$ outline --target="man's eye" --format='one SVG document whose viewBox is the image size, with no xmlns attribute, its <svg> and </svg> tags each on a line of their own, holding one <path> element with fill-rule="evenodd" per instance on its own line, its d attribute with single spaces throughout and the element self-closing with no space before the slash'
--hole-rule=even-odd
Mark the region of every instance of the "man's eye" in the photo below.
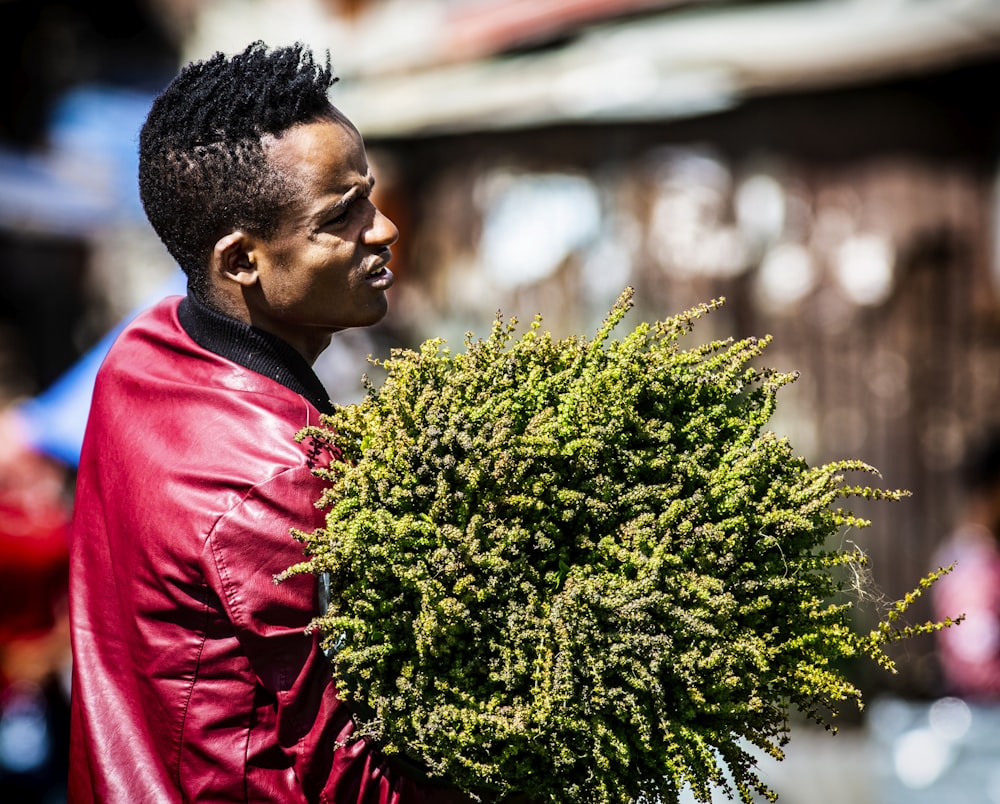
<svg viewBox="0 0 1000 804">
<path fill-rule="evenodd" d="M 338 225 L 342 224 L 347 221 L 349 216 L 350 212 L 349 208 L 345 208 L 341 213 L 333 217 L 328 220 L 328 225 Z"/>
</svg>

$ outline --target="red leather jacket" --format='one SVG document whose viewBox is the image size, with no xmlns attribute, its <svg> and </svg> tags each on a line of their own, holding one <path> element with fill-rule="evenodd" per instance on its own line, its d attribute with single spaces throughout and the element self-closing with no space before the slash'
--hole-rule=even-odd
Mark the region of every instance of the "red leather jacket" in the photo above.
<svg viewBox="0 0 1000 804">
<path fill-rule="evenodd" d="M 309 449 L 292 438 L 300 427 L 318 420 L 323 391 L 311 370 L 286 344 L 189 301 L 170 298 L 140 316 L 113 345 L 98 376 L 79 471 L 73 523 L 70 593 L 74 660 L 69 801 L 74 802 L 326 802 L 364 804 L 467 801 L 450 791 L 419 784 L 400 773 L 369 743 L 357 740 L 334 750 L 353 730 L 349 712 L 338 699 L 317 637 L 303 632 L 316 610 L 316 579 L 306 574 L 275 585 L 274 576 L 303 558 L 302 546 L 289 535 L 293 527 L 309 531 L 323 522 L 314 505 L 321 483 L 311 474 Z"/>
</svg>

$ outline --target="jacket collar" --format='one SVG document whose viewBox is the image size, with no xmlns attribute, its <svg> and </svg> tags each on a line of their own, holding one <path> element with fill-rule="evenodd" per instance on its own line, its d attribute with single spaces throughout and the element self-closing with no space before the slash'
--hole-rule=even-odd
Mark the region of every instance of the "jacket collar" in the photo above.
<svg viewBox="0 0 1000 804">
<path fill-rule="evenodd" d="M 322 413 L 333 414 L 333 405 L 325 388 L 307 361 L 290 345 L 274 335 L 217 312 L 190 293 L 179 304 L 178 317 L 182 327 L 199 346 L 255 372 L 268 377 L 306 398 Z"/>
</svg>

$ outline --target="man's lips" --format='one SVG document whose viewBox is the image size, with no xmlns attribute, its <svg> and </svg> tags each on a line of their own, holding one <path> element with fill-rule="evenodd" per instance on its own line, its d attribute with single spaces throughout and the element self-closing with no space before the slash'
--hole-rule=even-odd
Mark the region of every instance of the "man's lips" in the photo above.
<svg viewBox="0 0 1000 804">
<path fill-rule="evenodd" d="M 365 275 L 366 279 L 372 286 L 382 290 L 386 289 L 392 285 L 394 281 L 394 275 L 387 266 L 388 263 L 391 258 L 391 253 L 387 251 L 379 256 L 366 271 Z"/>
</svg>

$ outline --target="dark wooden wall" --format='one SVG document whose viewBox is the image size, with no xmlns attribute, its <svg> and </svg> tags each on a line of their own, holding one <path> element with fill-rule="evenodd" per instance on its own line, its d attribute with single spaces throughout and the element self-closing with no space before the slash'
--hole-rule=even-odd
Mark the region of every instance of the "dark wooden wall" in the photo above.
<svg viewBox="0 0 1000 804">
<path fill-rule="evenodd" d="M 722 295 L 728 304 L 705 325 L 702 338 L 773 334 L 768 356 L 775 368 L 800 371 L 800 379 L 785 391 L 775 422 L 811 462 L 858 457 L 880 469 L 884 486 L 908 489 L 913 495 L 900 503 L 856 506 L 874 525 L 850 535 L 870 556 L 875 581 L 889 599 L 904 595 L 928 568 L 961 505 L 955 472 L 966 445 L 1000 421 L 1000 298 L 995 250 L 997 234 L 996 166 L 1000 133 L 996 111 L 975 87 L 996 86 L 1000 65 L 991 63 L 895 83 L 757 100 L 713 117 L 673 123 L 515 131 L 411 141 L 369 142 L 373 158 L 393 178 L 381 192 L 400 218 L 399 281 L 387 327 L 395 341 L 412 345 L 425 337 L 486 331 L 497 309 L 525 320 L 539 312 L 556 333 L 591 332 L 615 294 L 590 292 L 603 271 L 629 266 L 626 280 L 637 288 L 637 317 L 660 318 Z M 515 288 L 503 288 L 482 275 L 480 245 L 488 187 L 498 176 L 568 174 L 588 178 L 602 204 L 603 257 L 574 252 L 546 278 Z M 888 247 L 892 273 L 891 288 L 872 303 L 857 304 L 838 281 L 838 249 L 856 236 L 871 236 Z M 762 265 L 781 243 L 794 243 L 810 255 L 814 283 L 793 305 L 780 308 L 764 303 L 759 292 Z M 763 176 L 783 194 L 786 214 L 782 230 L 763 244 L 745 230 L 738 214 L 739 189 L 753 176 Z M 862 675 L 864 683 L 920 696 L 938 692 L 932 642 L 921 638 L 899 649 L 899 676 Z M 702 266 L 680 264 L 675 242 L 686 225 Z M 743 257 L 723 251 L 714 265 L 711 250 L 727 240 Z"/>
</svg>

